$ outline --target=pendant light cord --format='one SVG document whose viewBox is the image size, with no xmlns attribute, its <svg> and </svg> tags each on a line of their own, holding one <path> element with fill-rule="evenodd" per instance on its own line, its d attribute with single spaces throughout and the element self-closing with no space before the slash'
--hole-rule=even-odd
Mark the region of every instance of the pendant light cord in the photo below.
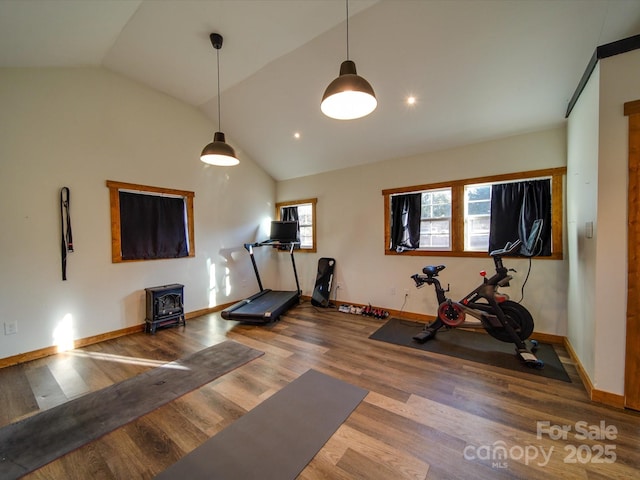
<svg viewBox="0 0 640 480">
<path fill-rule="evenodd" d="M 218 119 L 218 130 L 220 133 L 221 129 L 221 125 L 220 102 L 220 77 L 219 56 L 219 49 L 216 49 L 217 63 L 217 89 Z"/>
<path fill-rule="evenodd" d="M 349 4 L 348 0 L 346 0 L 346 25 L 347 55 L 347 60 L 351 59 L 350 58 L 349 49 Z"/>
</svg>

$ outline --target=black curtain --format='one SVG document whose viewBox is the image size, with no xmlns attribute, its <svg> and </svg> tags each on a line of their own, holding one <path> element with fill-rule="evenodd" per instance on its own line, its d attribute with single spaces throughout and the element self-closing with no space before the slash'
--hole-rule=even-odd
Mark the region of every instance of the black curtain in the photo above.
<svg viewBox="0 0 640 480">
<path fill-rule="evenodd" d="M 188 257 L 188 247 L 186 235 L 185 203 L 183 198 L 167 197 L 126 192 L 119 191 L 121 232 L 121 244 L 122 260 L 129 260 L 169 258 Z"/>
<path fill-rule="evenodd" d="M 298 209 L 296 205 L 291 207 L 282 207 L 281 212 L 282 221 L 299 221 Z"/>
<path fill-rule="evenodd" d="M 391 197 L 391 249 L 400 252 L 406 249 L 415 249 L 419 247 L 421 214 L 421 205 L 422 193 L 414 193 L 416 194 L 396 195 Z"/>
<path fill-rule="evenodd" d="M 551 183 L 549 179 L 501 184 L 492 185 L 490 233 L 489 240 L 489 252 L 503 248 L 507 243 L 520 239 L 523 244 L 518 253 L 527 256 L 551 256 Z"/>
<path fill-rule="evenodd" d="M 292 206 L 288 207 L 281 207 L 281 221 L 293 221 L 298 222 L 298 227 L 296 235 L 296 241 L 300 243 L 300 232 L 299 221 L 298 206 Z"/>
</svg>

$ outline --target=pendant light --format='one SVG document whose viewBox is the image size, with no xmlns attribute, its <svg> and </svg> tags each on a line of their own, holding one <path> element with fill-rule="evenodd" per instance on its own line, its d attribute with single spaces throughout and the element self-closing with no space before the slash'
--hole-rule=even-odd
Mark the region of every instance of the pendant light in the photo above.
<svg viewBox="0 0 640 480">
<path fill-rule="evenodd" d="M 220 131 L 220 81 L 219 50 L 222 48 L 223 38 L 219 33 L 211 33 L 210 36 L 211 43 L 216 50 L 217 62 L 217 95 L 218 117 L 218 131 L 214 133 L 213 142 L 206 145 L 202 152 L 200 159 L 205 163 L 218 166 L 233 166 L 239 164 L 237 157 L 233 148 L 225 142 L 225 137 L 224 133 Z"/>
<path fill-rule="evenodd" d="M 367 80 L 357 74 L 355 63 L 349 59 L 349 17 L 348 0 L 346 0 L 347 19 L 346 23 L 347 31 L 347 60 L 341 64 L 339 76 L 331 82 L 325 91 L 321 104 L 321 109 L 324 114 L 334 119 L 349 120 L 363 117 L 371 113 L 377 106 L 377 101 L 373 89 Z"/>
</svg>

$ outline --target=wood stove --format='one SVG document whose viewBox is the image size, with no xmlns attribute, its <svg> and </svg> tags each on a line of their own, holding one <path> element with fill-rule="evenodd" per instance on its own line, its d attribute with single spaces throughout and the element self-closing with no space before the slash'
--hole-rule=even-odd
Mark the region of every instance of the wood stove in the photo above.
<svg viewBox="0 0 640 480">
<path fill-rule="evenodd" d="M 181 325 L 186 325 L 184 310 L 183 284 L 171 284 L 169 285 L 145 288 L 146 296 L 146 307 L 145 332 L 149 332 L 154 335 L 158 327 Z"/>
</svg>

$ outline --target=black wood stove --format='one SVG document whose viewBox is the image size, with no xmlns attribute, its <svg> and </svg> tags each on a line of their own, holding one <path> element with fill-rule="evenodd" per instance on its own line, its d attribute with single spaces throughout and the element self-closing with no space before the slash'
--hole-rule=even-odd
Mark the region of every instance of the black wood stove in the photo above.
<svg viewBox="0 0 640 480">
<path fill-rule="evenodd" d="M 146 296 L 146 319 L 145 332 L 149 332 L 155 334 L 157 327 L 180 325 L 186 325 L 184 310 L 183 284 L 171 284 L 169 285 L 145 288 Z"/>
</svg>

